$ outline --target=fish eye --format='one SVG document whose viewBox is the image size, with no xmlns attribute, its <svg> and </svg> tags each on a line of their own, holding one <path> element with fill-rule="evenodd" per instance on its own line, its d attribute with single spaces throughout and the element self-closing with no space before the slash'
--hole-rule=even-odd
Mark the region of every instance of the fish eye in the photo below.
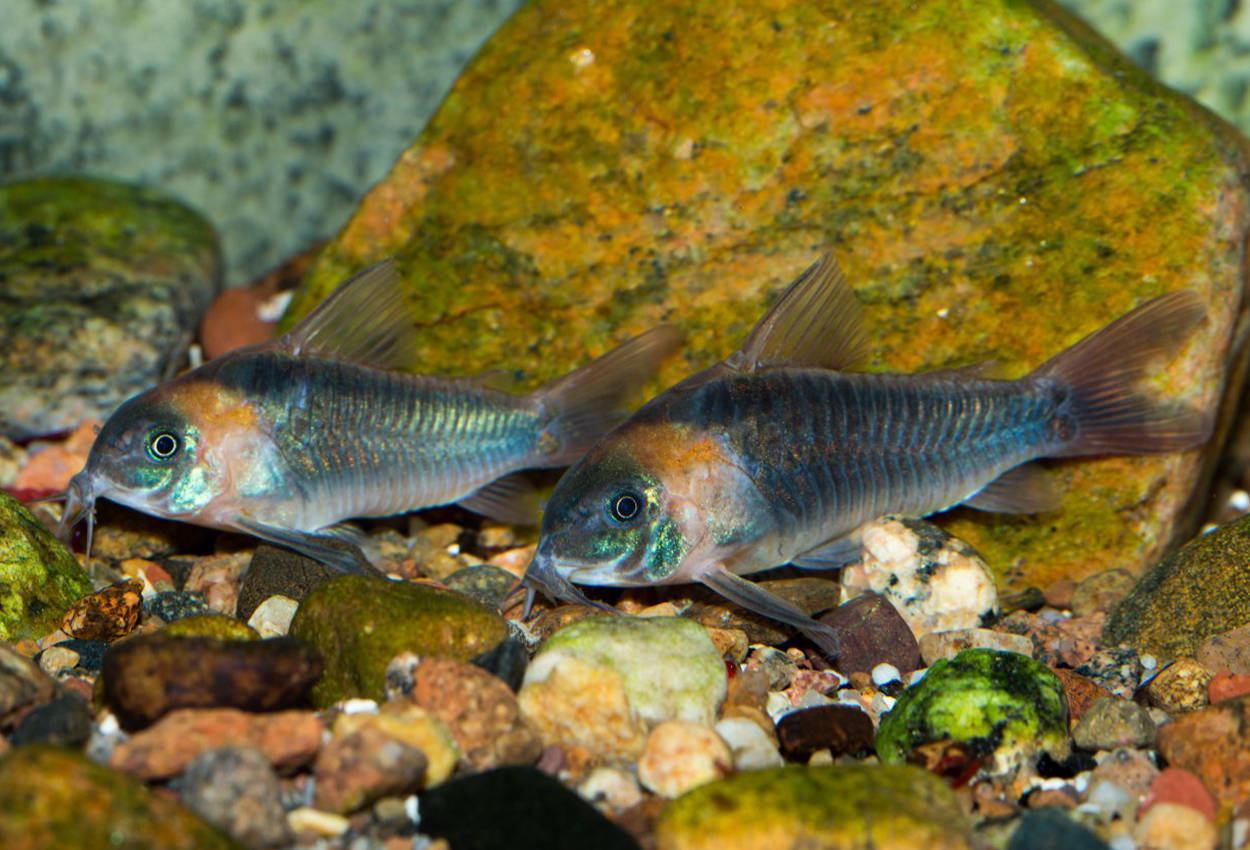
<svg viewBox="0 0 1250 850">
<path fill-rule="evenodd" d="M 147 449 L 151 457 L 156 460 L 166 460 L 174 456 L 180 450 L 181 442 L 177 435 L 169 431 L 161 430 L 153 433 L 149 439 Z"/>
<path fill-rule="evenodd" d="M 608 505 L 609 516 L 618 523 L 626 523 L 636 518 L 641 511 L 642 503 L 641 497 L 635 493 L 626 491 L 615 496 Z"/>
</svg>

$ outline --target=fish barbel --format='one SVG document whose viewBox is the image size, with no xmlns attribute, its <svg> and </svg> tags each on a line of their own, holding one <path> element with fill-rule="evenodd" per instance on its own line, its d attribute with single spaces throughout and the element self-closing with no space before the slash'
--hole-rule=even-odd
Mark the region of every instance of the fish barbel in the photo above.
<svg viewBox="0 0 1250 850">
<path fill-rule="evenodd" d="M 1020 380 L 990 380 L 976 367 L 909 375 L 842 372 L 860 360 L 866 337 L 860 311 L 832 256 L 826 256 L 795 281 L 732 356 L 657 396 L 604 437 L 560 479 L 545 510 L 538 550 L 526 574 L 529 586 L 566 601 L 588 602 L 576 585 L 631 586 L 700 582 L 733 602 L 800 629 L 832 656 L 839 645 L 835 630 L 741 576 L 789 563 L 815 569 L 838 567 L 855 559 L 861 544 L 856 529 L 887 514 L 919 517 L 962 504 L 990 511 L 1029 513 L 1058 507 L 1060 496 L 1045 474 L 1026 464 L 1037 458 L 1175 452 L 1203 443 L 1213 429 L 1210 416 L 1145 399 L 1133 389 L 1153 357 L 1178 347 L 1207 314 L 1199 295 L 1191 291 L 1173 292 L 1148 302 L 1063 352 Z"/>
<path fill-rule="evenodd" d="M 627 342 L 600 358 L 526 396 L 489 388 L 481 379 L 424 376 L 401 371 L 419 362 L 417 332 L 392 262 L 386 260 L 343 284 L 289 333 L 272 342 L 232 352 L 124 402 L 100 429 L 84 469 L 70 482 L 61 534 L 86 515 L 90 519 L 96 498 L 102 497 L 151 514 L 216 528 L 240 531 L 296 550 L 343 571 L 361 571 L 359 560 L 318 533 L 350 518 L 385 516 L 453 502 L 485 515 L 516 522 L 537 522 L 539 505 L 534 490 L 513 472 L 526 468 L 566 466 L 624 415 L 618 408 L 623 397 L 634 391 L 679 344 L 677 331 L 662 326 Z"/>
</svg>

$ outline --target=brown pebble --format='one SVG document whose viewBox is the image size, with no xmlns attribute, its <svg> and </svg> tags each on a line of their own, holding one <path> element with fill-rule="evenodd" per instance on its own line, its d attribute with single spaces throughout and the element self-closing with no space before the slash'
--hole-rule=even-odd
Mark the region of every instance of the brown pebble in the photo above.
<svg viewBox="0 0 1250 850">
<path fill-rule="evenodd" d="M 81 598 L 66 611 L 61 626 L 62 630 L 79 639 L 87 640 L 112 641 L 130 634 L 139 623 L 142 607 L 143 580 L 138 579 L 123 581 Z"/>
<path fill-rule="evenodd" d="M 1111 692 L 1076 672 L 1064 668 L 1052 667 L 1051 670 L 1059 679 L 1063 686 L 1068 700 L 1070 719 L 1074 721 L 1079 721 L 1096 699 L 1102 697 L 1111 697 Z"/>
<path fill-rule="evenodd" d="M 923 664 L 917 641 L 908 624 L 894 606 L 883 595 L 867 591 L 821 617 L 820 621 L 836 629 L 840 637 L 840 650 L 833 667 L 839 672 L 848 675 L 853 672 L 869 672 L 880 663 L 890 663 L 904 675 L 920 668 Z"/>
<path fill-rule="evenodd" d="M 875 732 L 871 718 L 865 712 L 850 706 L 827 705 L 790 712 L 777 721 L 777 733 L 783 754 L 792 761 L 806 762 L 817 751 L 828 750 L 833 756 L 862 754 L 872 749 Z"/>
<path fill-rule="evenodd" d="M 1150 704 L 1171 714 L 1178 714 L 1199 710 L 1209 704 L 1208 687 L 1213 675 L 1193 658 L 1180 658 L 1159 672 L 1145 687 L 1146 698 Z"/>
<path fill-rule="evenodd" d="M 1234 806 L 1250 799 L 1250 733 L 1250 696 L 1243 696 L 1221 702 L 1217 705 L 1181 716 L 1159 727 L 1157 744 L 1159 752 L 1171 766 L 1193 772 L 1221 803 Z"/>
<path fill-rule="evenodd" d="M 1212 679 L 1208 686 L 1208 693 L 1209 701 L 1213 704 L 1245 695 L 1250 693 L 1250 675 L 1241 675 L 1233 674 L 1226 670 L 1220 670 Z"/>
<path fill-rule="evenodd" d="M 1057 580 L 1046 587 L 1042 594 L 1046 604 L 1058 609 L 1071 609 L 1073 595 L 1077 585 L 1075 581 L 1066 578 Z"/>
<path fill-rule="evenodd" d="M 345 814 L 356 810 L 383 797 L 394 794 L 402 795 L 418 790 L 429 762 L 421 749 L 392 737 L 376 726 L 363 725 L 346 735 L 334 737 L 319 753 L 313 768 L 316 779 L 314 805 L 317 809 Z"/>
</svg>

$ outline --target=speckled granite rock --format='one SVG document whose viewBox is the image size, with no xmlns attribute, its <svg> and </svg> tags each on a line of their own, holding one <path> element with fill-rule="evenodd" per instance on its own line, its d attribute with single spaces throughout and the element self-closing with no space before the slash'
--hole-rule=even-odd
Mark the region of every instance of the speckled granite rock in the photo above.
<svg viewBox="0 0 1250 850">
<path fill-rule="evenodd" d="M 679 4 L 539 0 L 523 8 L 478 55 L 417 142 L 365 199 L 351 222 L 320 257 L 285 322 L 305 313 L 334 286 L 381 255 L 394 255 L 422 306 L 424 361 L 432 371 L 473 373 L 507 364 L 532 382 L 548 379 L 661 320 L 682 324 L 689 344 L 657 379 L 656 388 L 728 354 L 777 292 L 824 249 L 834 245 L 866 309 L 873 342 L 870 368 L 915 371 L 995 358 L 1017 376 L 1154 294 L 1188 286 L 1211 304 L 1211 318 L 1184 353 L 1159 370 L 1153 388 L 1185 402 L 1215 406 L 1244 277 L 1242 246 L 1250 219 L 1243 183 L 1247 155 L 1240 136 L 1188 101 L 1163 89 L 1049 2 L 874 1 L 793 3 L 702 2 Z M 941 521 L 1005 573 L 1007 589 L 1119 567 L 1138 571 L 1166 547 L 1203 472 L 1198 452 L 1147 459 L 1112 458 L 1066 462 L 1056 473 L 1067 487 L 1063 508 L 1042 518 L 957 511 Z"/>
<path fill-rule="evenodd" d="M 23 638 L 38 638 L 56 630 L 67 607 L 92 590 L 88 577 L 72 554 L 60 543 L 19 503 L 5 492 L 0 491 L 0 641 L 13 641 Z"/>
<path fill-rule="evenodd" d="M 0 98 L 6 117 L 0 141 L 0 179 L 36 173 L 88 171 L 159 186 L 193 200 L 222 230 L 232 282 L 242 283 L 339 226 L 361 193 L 379 178 L 412 139 L 477 46 L 519 5 L 519 0 L 460 0 L 454 3 L 326 2 L 224 0 L 207 4 L 170 4 L 145 0 L 108 0 L 90 4 L 9 4 L 0 34 Z"/>
<path fill-rule="evenodd" d="M 969 828 L 953 794 L 938 777 L 913 766 L 852 766 L 830 767 L 787 767 L 748 771 L 697 788 L 665 807 L 657 828 L 657 844 L 660 850 L 766 850 L 803 847 L 807 850 L 869 850 L 880 846 L 899 850 L 965 850 L 972 846 Z"/>
<path fill-rule="evenodd" d="M 19 439 L 75 427 L 86 417 L 104 418 L 122 401 L 156 383 L 182 352 L 219 285 L 219 251 L 213 227 L 201 216 L 163 193 L 122 184 L 79 178 L 44 178 L 0 186 L 0 432 Z"/>
<path fill-rule="evenodd" d="M 1152 653 L 1167 659 L 1193 654 L 1206 639 L 1250 623 L 1250 587 L 1244 579 L 1250 560 L 1250 517 L 1243 517 L 1193 540 L 1144 574 L 1132 591 L 1114 609 L 1103 631 L 1103 638 L 1110 645 L 1127 644 L 1142 652 Z"/>
<path fill-rule="evenodd" d="M 235 843 L 187 809 L 126 776 L 92 762 L 84 756 L 68 750 L 42 745 L 19 746 L 0 761 L 0 845 L 9 850 L 42 850 L 53 847 L 64 848 L 144 847 L 153 850 L 242 850 L 242 845 Z"/>
</svg>

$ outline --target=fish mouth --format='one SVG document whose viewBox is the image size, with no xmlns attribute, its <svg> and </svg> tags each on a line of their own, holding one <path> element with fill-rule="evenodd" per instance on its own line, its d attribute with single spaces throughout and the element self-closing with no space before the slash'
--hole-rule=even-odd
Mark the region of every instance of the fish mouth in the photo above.
<svg viewBox="0 0 1250 850">
<path fill-rule="evenodd" d="M 87 532 L 85 552 L 86 563 L 90 564 L 90 554 L 94 525 L 94 504 L 99 495 L 95 488 L 96 478 L 85 470 L 75 475 L 70 481 L 66 493 L 66 499 L 61 519 L 56 532 L 57 538 L 68 547 L 74 527 L 85 518 L 87 522 Z"/>
</svg>

